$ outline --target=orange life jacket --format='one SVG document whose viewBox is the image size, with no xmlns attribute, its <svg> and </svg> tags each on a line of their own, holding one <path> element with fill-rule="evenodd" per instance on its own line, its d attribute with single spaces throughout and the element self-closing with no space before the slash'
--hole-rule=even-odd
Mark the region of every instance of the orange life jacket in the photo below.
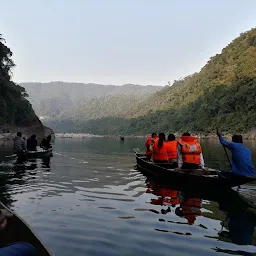
<svg viewBox="0 0 256 256">
<path fill-rule="evenodd" d="M 161 149 L 159 150 L 158 146 L 158 142 L 160 141 L 156 140 L 154 144 L 153 151 L 153 162 L 154 160 L 161 161 L 168 161 L 167 146 L 165 145 L 167 145 L 165 141 L 164 140 L 163 145 Z"/>
<path fill-rule="evenodd" d="M 146 154 L 147 156 L 151 156 L 152 154 L 152 150 L 151 152 L 150 147 L 153 143 L 154 145 L 154 143 L 157 138 L 153 138 L 151 135 L 146 141 L 145 145 L 146 147 Z"/>
<path fill-rule="evenodd" d="M 180 139 L 179 143 L 182 147 L 182 154 L 183 162 L 186 163 L 200 164 L 200 155 L 202 152 L 201 146 L 200 145 L 196 138 L 191 136 L 181 136 L 181 141 Z"/>
<path fill-rule="evenodd" d="M 167 146 L 167 151 L 169 160 L 170 159 L 177 159 L 177 143 L 179 143 L 175 140 L 173 141 L 168 141 L 166 142 Z"/>
</svg>

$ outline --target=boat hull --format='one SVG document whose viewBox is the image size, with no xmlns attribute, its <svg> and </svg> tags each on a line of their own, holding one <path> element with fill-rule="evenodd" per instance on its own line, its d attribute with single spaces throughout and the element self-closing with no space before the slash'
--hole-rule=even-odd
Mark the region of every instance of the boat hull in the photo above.
<svg viewBox="0 0 256 256">
<path fill-rule="evenodd" d="M 27 223 L 3 204 L 3 203 L 0 202 L 0 210 L 4 209 L 9 213 L 13 215 L 13 216 L 8 219 L 7 229 L 1 231 L 1 234 L 0 247 L 4 247 L 10 244 L 17 242 L 25 242 L 29 243 L 35 247 L 38 256 L 50 256 L 52 255 L 45 247 L 40 240 L 36 235 L 31 229 Z"/>
<path fill-rule="evenodd" d="M 163 183 L 173 185 L 177 184 L 182 185 L 186 188 L 192 187 L 197 188 L 204 189 L 215 188 L 229 188 L 251 182 L 256 180 L 256 177 L 238 176 L 230 175 L 230 177 L 225 177 L 221 175 L 221 172 L 217 171 L 208 171 L 207 173 L 202 170 L 190 170 L 178 171 L 174 169 L 168 169 L 170 166 L 170 164 L 164 164 L 154 163 L 148 160 L 147 157 L 140 155 L 136 155 L 137 165 L 138 170 L 139 170 L 147 176 L 153 177 Z"/>
</svg>

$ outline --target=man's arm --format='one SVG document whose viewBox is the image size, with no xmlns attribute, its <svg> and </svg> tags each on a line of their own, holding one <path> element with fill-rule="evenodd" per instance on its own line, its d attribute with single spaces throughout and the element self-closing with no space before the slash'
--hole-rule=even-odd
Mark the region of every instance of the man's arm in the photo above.
<svg viewBox="0 0 256 256">
<path fill-rule="evenodd" d="M 180 144 L 178 144 L 177 151 L 178 155 L 177 153 L 178 167 L 179 168 L 181 168 L 183 164 L 182 153 L 182 149 Z"/>
<path fill-rule="evenodd" d="M 221 144 L 229 149 L 231 149 L 233 144 L 233 142 L 230 142 L 226 141 L 220 134 L 219 139 L 219 140 Z"/>
</svg>

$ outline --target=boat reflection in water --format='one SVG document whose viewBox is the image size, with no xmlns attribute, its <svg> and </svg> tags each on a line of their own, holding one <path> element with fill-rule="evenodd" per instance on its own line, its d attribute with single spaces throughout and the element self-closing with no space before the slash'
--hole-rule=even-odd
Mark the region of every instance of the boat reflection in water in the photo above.
<svg viewBox="0 0 256 256">
<path fill-rule="evenodd" d="M 154 209 L 150 209 L 150 211 L 159 214 L 175 213 L 176 216 L 187 220 L 187 222 L 181 224 L 194 225 L 198 216 L 202 216 L 215 219 L 221 221 L 222 228 L 218 233 L 218 237 L 210 237 L 221 241 L 230 242 L 240 245 L 250 245 L 255 244 L 256 238 L 253 236 L 256 223 L 256 209 L 251 208 L 239 195 L 236 191 L 231 190 L 226 194 L 217 193 L 214 195 L 208 195 L 203 192 L 199 196 L 198 191 L 195 193 L 175 190 L 170 187 L 157 183 L 152 180 L 146 179 L 147 188 L 146 193 L 150 193 L 158 197 L 156 198 L 151 198 L 150 204 L 161 206 L 166 206 L 160 212 Z M 206 200 L 211 200 L 218 207 L 213 207 L 208 204 Z M 224 249 L 216 248 L 216 251 L 230 253 L 230 251 L 226 252 Z M 185 235 L 192 235 L 188 232 L 185 233 L 173 232 Z M 250 254 L 241 254 L 244 255 L 252 255 Z M 203 205 L 203 200 L 206 202 Z M 203 207 L 206 210 L 202 210 Z"/>
<path fill-rule="evenodd" d="M 166 187 L 164 187 L 151 181 L 147 182 L 148 189 L 145 193 L 151 193 L 157 196 L 157 198 L 151 198 L 151 204 L 165 206 L 167 206 L 167 209 L 161 209 L 161 213 L 164 214 L 171 212 L 172 207 L 176 215 L 182 218 L 187 219 L 189 225 L 193 225 L 195 221 L 197 216 L 201 216 L 202 199 L 194 197 L 189 197 L 185 192 L 179 191 Z M 150 210 L 157 213 L 159 213 L 155 210 Z"/>
</svg>

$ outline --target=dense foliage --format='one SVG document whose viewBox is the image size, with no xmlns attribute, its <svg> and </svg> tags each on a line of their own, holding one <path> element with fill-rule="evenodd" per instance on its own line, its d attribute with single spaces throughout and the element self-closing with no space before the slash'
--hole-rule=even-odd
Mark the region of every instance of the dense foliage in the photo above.
<svg viewBox="0 0 256 256">
<path fill-rule="evenodd" d="M 7 47 L 4 40 L 0 34 L 0 125 L 6 124 L 11 125 L 16 125 L 21 123 L 25 121 L 30 121 L 36 118 L 36 116 L 30 104 L 26 98 L 27 95 L 24 88 L 10 81 L 11 71 L 14 66 L 14 64 L 11 58 L 12 54 L 11 50 Z"/>
<path fill-rule="evenodd" d="M 52 82 L 48 83 L 25 83 L 19 84 L 25 88 L 29 95 L 29 98 L 37 115 L 42 116 L 50 120 L 76 119 L 81 120 L 85 120 L 93 118 L 102 118 L 100 117 L 115 115 L 111 106 L 111 104 L 115 104 L 115 101 L 118 101 L 117 107 L 126 110 L 123 112 L 117 110 L 118 114 L 125 116 L 127 112 L 128 101 L 132 104 L 137 104 L 138 98 L 145 99 L 145 95 L 151 94 L 161 89 L 159 86 L 144 86 L 129 84 L 121 86 L 93 84 L 58 82 Z M 103 107 L 105 103 L 107 107 Z M 125 96 L 132 96 L 130 98 Z"/>
<path fill-rule="evenodd" d="M 232 132 L 243 132 L 254 130 L 256 126 L 256 29 L 251 30 L 242 34 L 226 47 L 222 51 L 222 53 L 210 58 L 208 62 L 200 71 L 179 81 L 175 81 L 172 86 L 168 86 L 147 98 L 135 103 L 122 115 L 116 110 L 109 111 L 112 108 L 117 109 L 120 103 L 117 99 L 115 105 L 111 99 L 103 101 L 99 99 L 98 102 L 102 102 L 101 107 L 108 115 L 97 115 L 98 106 L 92 103 L 90 113 L 95 113 L 94 118 L 89 118 L 88 114 L 81 115 L 76 122 L 72 121 L 72 129 L 69 125 L 70 120 L 65 120 L 65 128 L 56 123 L 52 124 L 59 130 L 69 129 L 69 131 L 89 132 L 99 134 L 144 134 L 153 131 L 172 131 L 211 132 L 218 126 L 220 129 Z"/>
</svg>

